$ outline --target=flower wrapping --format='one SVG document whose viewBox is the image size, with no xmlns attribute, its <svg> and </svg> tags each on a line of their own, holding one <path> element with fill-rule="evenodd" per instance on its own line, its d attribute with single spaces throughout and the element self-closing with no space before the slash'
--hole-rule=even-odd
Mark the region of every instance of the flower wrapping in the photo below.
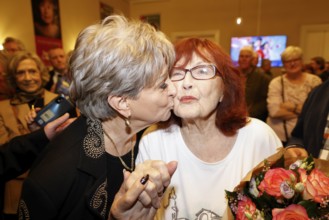
<svg viewBox="0 0 329 220">
<path fill-rule="evenodd" d="M 285 220 L 294 219 L 305 220 L 309 219 L 320 220 L 329 219 L 329 161 L 316 159 L 311 156 L 304 158 L 291 158 L 284 155 L 285 149 L 281 148 L 277 153 L 269 157 L 252 169 L 234 190 L 234 192 L 226 191 L 226 195 L 228 202 L 228 207 L 226 215 L 223 219 L 236 220 Z"/>
</svg>

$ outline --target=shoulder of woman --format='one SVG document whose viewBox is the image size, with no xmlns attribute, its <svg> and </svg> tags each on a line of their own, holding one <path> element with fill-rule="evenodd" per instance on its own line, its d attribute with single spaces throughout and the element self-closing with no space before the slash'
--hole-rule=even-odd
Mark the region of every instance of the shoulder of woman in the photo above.
<svg viewBox="0 0 329 220">
<path fill-rule="evenodd" d="M 152 125 L 145 130 L 142 137 L 148 136 L 146 137 L 162 135 L 166 133 L 172 133 L 177 131 L 179 127 L 177 125 L 173 124 L 169 126 L 164 126 L 157 124 L 153 124 L 155 125 Z"/>
<path fill-rule="evenodd" d="M 266 132 L 269 127 L 266 123 L 256 118 L 249 118 L 250 120 L 245 127 L 250 127 L 247 129 L 253 130 L 253 131 L 257 130 L 257 132 L 262 132 L 260 133 Z"/>
</svg>

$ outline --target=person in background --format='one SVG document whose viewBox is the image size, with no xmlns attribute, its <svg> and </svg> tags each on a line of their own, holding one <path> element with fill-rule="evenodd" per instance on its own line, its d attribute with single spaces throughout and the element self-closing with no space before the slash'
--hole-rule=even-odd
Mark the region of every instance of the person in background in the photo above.
<svg viewBox="0 0 329 220">
<path fill-rule="evenodd" d="M 263 59 L 261 63 L 261 68 L 263 72 L 264 73 L 270 77 L 271 77 L 272 79 L 273 75 L 271 71 L 272 66 L 271 65 L 271 61 L 268 59 Z"/>
<path fill-rule="evenodd" d="M 309 63 L 304 63 L 302 69 L 303 72 L 305 72 L 309 73 L 314 74 L 314 70 L 311 64 Z"/>
<path fill-rule="evenodd" d="M 329 78 L 329 70 L 326 70 L 325 67 L 325 59 L 323 57 L 317 56 L 318 57 L 314 57 L 311 59 L 311 63 L 310 63 L 313 70 L 313 73 L 320 77 L 323 83 L 325 81 Z"/>
<path fill-rule="evenodd" d="M 257 67 L 260 60 L 260 56 L 258 52 L 257 54 L 257 52 L 253 50 L 253 57 L 252 64 L 256 69 L 259 67 Z"/>
<path fill-rule="evenodd" d="M 303 106 L 303 104 L 309 93 L 312 89 L 321 83 L 321 79 L 314 75 L 303 71 L 303 57 L 302 50 L 298 47 L 294 46 L 290 46 L 285 49 L 281 55 L 281 58 L 286 72 L 283 75 L 276 77 L 270 82 L 268 94 L 267 103 L 269 114 L 267 121 L 268 125 L 274 130 L 284 144 L 285 145 L 289 138 L 292 130 L 295 126 L 299 115 Z"/>
<path fill-rule="evenodd" d="M 251 117 L 257 118 L 265 122 L 268 114 L 266 103 L 267 94 L 268 90 L 268 86 L 271 78 L 257 70 L 257 67 L 253 65 L 253 55 L 255 54 L 252 48 L 247 46 L 248 47 L 244 47 L 240 50 L 238 62 L 240 71 L 243 73 L 246 78 L 245 89 L 245 96 L 249 114 L 250 118 Z"/>
<path fill-rule="evenodd" d="M 9 60 L 9 56 L 5 53 L 2 51 L 0 51 L 0 101 L 2 100 L 9 99 L 13 96 L 14 92 L 14 90 L 9 84 L 7 80 L 7 65 Z"/>
<path fill-rule="evenodd" d="M 25 49 L 25 47 L 23 43 L 19 40 L 12 37 L 6 37 L 3 43 L 4 52 L 8 54 L 10 56 L 14 55 L 16 52 L 20 51 L 24 51 Z"/>
<path fill-rule="evenodd" d="M 14 54 L 11 58 L 8 64 L 8 72 L 7 76 L 10 86 L 15 89 L 15 95 L 10 99 L 4 100 L 0 102 L 0 144 L 4 144 L 14 137 L 25 134 L 31 133 L 25 120 L 25 116 L 27 115 L 31 108 L 42 107 L 56 97 L 56 94 L 46 91 L 43 87 L 47 81 L 48 73 L 46 68 L 38 56 L 27 51 L 22 51 Z M 26 173 L 6 183 L 4 208 L 3 212 L 7 218 L 16 216 L 22 183 L 28 173 Z"/>
<path fill-rule="evenodd" d="M 45 85 L 45 88 L 50 91 L 59 94 L 63 94 L 66 96 L 70 95 L 69 94 L 69 89 L 70 81 L 68 78 L 68 63 L 67 56 L 64 50 L 61 48 L 55 47 L 57 48 L 53 48 L 48 51 L 48 55 L 50 63 L 53 69 L 49 72 L 50 78 L 49 82 Z"/>
<path fill-rule="evenodd" d="M 170 79 L 168 73 L 173 64 L 175 55 L 173 46 L 163 33 L 155 30 L 151 25 L 138 21 L 128 21 L 124 16 L 113 15 L 106 18 L 100 23 L 85 28 L 79 35 L 72 55 L 70 59 L 69 73 L 72 80 L 70 88 L 70 97 L 81 111 L 81 115 L 67 128 L 60 134 L 52 140 L 43 154 L 36 162 L 24 184 L 19 209 L 20 219 L 64 219 L 68 220 L 85 219 L 152 219 L 160 202 L 159 192 L 169 185 L 170 177 L 175 170 L 178 162 L 166 163 L 159 161 L 147 161 L 135 167 L 135 163 L 141 131 L 153 123 L 168 120 L 170 116 L 176 91 Z"/>
<path fill-rule="evenodd" d="M 176 60 L 169 77 L 177 89 L 177 94 L 174 100 L 174 114 L 168 123 L 155 125 L 146 130 L 142 138 L 138 155 L 137 162 L 151 160 L 162 160 L 166 162 L 177 160 L 179 164 L 169 186 L 166 190 L 157 213 L 156 219 L 221 219 L 227 206 L 225 196 L 225 190 L 232 190 L 249 171 L 260 162 L 275 152 L 282 144 L 272 129 L 263 122 L 257 119 L 248 117 L 244 96 L 244 78 L 242 73 L 234 67 L 229 55 L 219 46 L 213 42 L 206 39 L 188 38 L 175 43 Z"/>
<path fill-rule="evenodd" d="M 58 0 L 34 0 L 36 1 L 32 1 L 32 6 L 34 11 L 33 14 L 34 18 L 34 22 L 35 34 L 39 36 L 47 37 L 52 38 L 61 38 L 61 33 L 59 20 L 58 5 Z"/>
<path fill-rule="evenodd" d="M 325 70 L 329 71 L 329 61 L 326 61 L 325 64 Z"/>
<path fill-rule="evenodd" d="M 309 93 L 308 97 L 305 101 L 301 113 L 298 118 L 296 125 L 291 132 L 291 136 L 287 145 L 289 146 L 293 145 L 297 145 L 302 146 L 307 150 L 307 152 L 315 157 L 328 160 L 329 158 L 329 103 L 329 80 L 327 80 L 315 88 Z"/>
</svg>

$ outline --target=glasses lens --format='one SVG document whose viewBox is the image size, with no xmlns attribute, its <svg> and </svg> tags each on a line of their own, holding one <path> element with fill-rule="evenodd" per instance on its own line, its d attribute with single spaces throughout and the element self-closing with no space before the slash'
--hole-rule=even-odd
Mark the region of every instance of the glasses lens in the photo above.
<svg viewBox="0 0 329 220">
<path fill-rule="evenodd" d="M 173 68 L 170 75 L 170 79 L 173 81 L 175 81 L 182 80 L 185 76 L 185 70 L 183 69 Z"/>
<path fill-rule="evenodd" d="M 215 70 L 214 66 L 210 65 L 204 65 L 200 66 L 197 66 L 191 69 L 192 76 L 196 79 L 204 80 L 205 79 L 209 79 L 215 76 Z"/>
</svg>

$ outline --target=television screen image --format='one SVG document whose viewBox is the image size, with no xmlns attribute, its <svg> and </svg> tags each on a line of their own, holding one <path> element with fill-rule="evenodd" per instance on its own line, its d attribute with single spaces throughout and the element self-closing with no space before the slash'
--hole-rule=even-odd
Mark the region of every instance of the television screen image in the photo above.
<svg viewBox="0 0 329 220">
<path fill-rule="evenodd" d="M 281 58 L 281 54 L 286 47 L 287 37 L 286 35 L 274 35 L 270 36 L 259 36 L 237 37 L 231 37 L 231 57 L 233 62 L 237 67 L 238 63 L 239 53 L 241 48 L 246 46 L 250 46 L 257 52 L 259 56 L 259 60 L 257 66 L 260 66 L 262 59 L 269 59 L 272 63 L 272 67 L 281 67 L 282 65 Z"/>
</svg>

